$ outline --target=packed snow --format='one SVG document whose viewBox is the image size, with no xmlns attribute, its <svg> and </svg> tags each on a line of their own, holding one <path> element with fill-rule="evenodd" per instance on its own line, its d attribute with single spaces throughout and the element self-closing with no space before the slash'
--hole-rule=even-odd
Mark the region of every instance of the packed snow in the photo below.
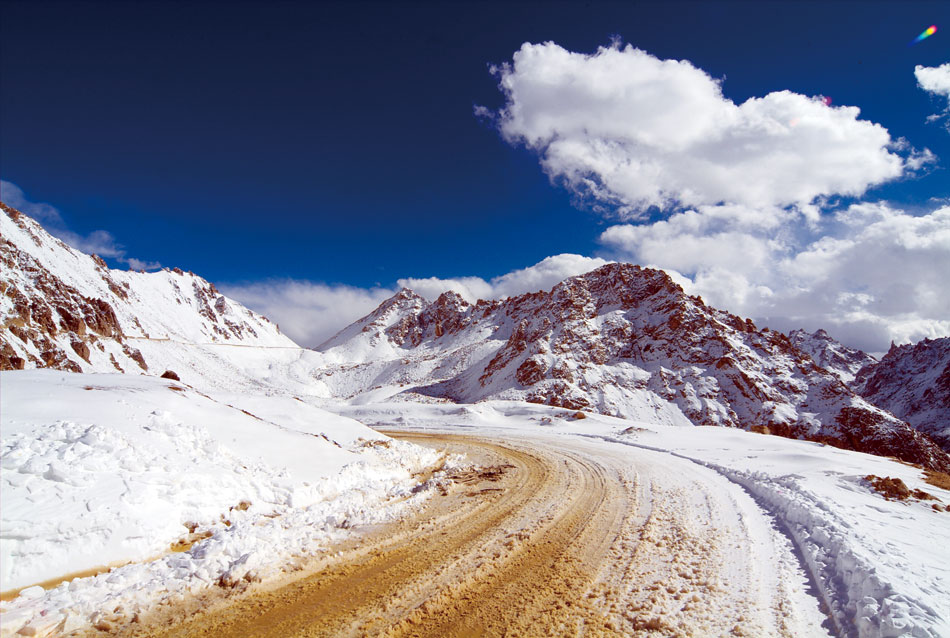
<svg viewBox="0 0 950 638">
<path fill-rule="evenodd" d="M 274 577 L 292 557 L 317 555 L 358 525 L 388 521 L 403 515 L 431 493 L 416 475 L 443 460 L 436 451 L 388 439 L 351 419 L 331 414 L 295 398 L 201 393 L 178 382 L 153 377 L 33 370 L 0 373 L 2 446 L 0 560 L 3 592 L 24 588 L 15 600 L 2 603 L 2 634 L 61 631 L 94 622 L 96 613 L 106 608 L 143 609 L 159 600 L 210 586 Z M 45 589 L 34 584 L 110 566 L 122 566 L 94 577 L 80 578 Z M 189 551 L 171 552 L 176 542 L 182 548 L 200 539 Z"/>
</svg>

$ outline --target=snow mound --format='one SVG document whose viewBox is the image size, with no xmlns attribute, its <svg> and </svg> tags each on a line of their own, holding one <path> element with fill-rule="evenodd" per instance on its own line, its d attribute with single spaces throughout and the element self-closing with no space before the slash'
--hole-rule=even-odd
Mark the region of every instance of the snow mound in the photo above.
<svg viewBox="0 0 950 638">
<path fill-rule="evenodd" d="M 103 609 L 145 607 L 177 593 L 271 576 L 294 556 L 319 554 L 328 544 L 345 536 L 353 525 L 391 520 L 429 495 L 414 475 L 442 460 L 438 452 L 385 438 L 350 418 L 333 415 L 294 398 L 203 394 L 174 381 L 145 376 L 76 374 L 45 370 L 0 373 L 3 393 L 0 405 L 2 516 L 0 523 L 0 589 L 6 591 L 120 564 L 121 568 L 50 588 L 28 587 L 14 601 L 2 603 L 4 636 L 26 627 L 38 630 L 94 622 L 93 615 Z"/>
</svg>

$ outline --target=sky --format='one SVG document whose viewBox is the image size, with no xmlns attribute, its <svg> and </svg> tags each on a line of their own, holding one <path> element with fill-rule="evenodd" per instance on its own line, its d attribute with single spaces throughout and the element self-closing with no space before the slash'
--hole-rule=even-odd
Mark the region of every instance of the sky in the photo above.
<svg viewBox="0 0 950 638">
<path fill-rule="evenodd" d="M 296 341 L 313 347 L 405 285 L 431 297 L 452 288 L 473 299 L 532 292 L 615 259 L 664 268 L 686 289 L 711 304 L 778 329 L 823 327 L 845 343 L 877 353 L 896 343 L 950 335 L 950 65 L 950 4 L 943 2 L 310 2 L 30 2 L 0 3 L 0 199 L 33 215 L 64 241 L 124 268 L 182 267 L 215 282 L 222 290 L 275 320 Z M 934 23 L 937 33 L 911 45 L 918 34 Z"/>
</svg>

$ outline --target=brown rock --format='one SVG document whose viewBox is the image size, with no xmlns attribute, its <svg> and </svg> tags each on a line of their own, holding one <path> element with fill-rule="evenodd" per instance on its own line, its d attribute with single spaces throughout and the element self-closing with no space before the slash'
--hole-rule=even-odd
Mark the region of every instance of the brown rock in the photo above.
<svg viewBox="0 0 950 638">
<path fill-rule="evenodd" d="M 143 371 L 148 371 L 148 367 L 141 353 L 138 349 L 134 349 L 125 344 L 122 345 L 124 354 L 136 362 Z"/>
<path fill-rule="evenodd" d="M 17 356 L 16 352 L 10 344 L 2 340 L 2 346 L 0 346 L 0 370 L 17 370 L 25 368 L 25 360 Z"/>
<path fill-rule="evenodd" d="M 75 352 L 83 359 L 88 363 L 89 361 L 90 351 L 88 345 L 84 342 L 80 340 L 73 340 L 70 345 Z"/>
</svg>

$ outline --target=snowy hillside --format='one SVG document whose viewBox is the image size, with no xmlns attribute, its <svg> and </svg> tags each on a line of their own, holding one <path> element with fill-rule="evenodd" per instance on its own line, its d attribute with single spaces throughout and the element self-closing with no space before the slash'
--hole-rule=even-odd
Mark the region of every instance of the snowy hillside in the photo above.
<svg viewBox="0 0 950 638">
<path fill-rule="evenodd" d="M 351 524 L 390 520 L 429 495 L 414 475 L 441 458 L 432 450 L 387 439 L 352 419 L 336 416 L 292 398 L 199 393 L 167 379 L 119 374 L 73 374 L 53 370 L 3 371 L 0 430 L 2 434 L 2 536 L 0 540 L 0 589 L 5 592 L 51 579 L 63 579 L 78 572 L 127 565 L 103 575 L 54 586 L 46 592 L 33 586 L 3 610 L 3 635 L 11 634 L 32 618 L 32 628 L 84 626 L 102 609 L 148 605 L 162 598 L 222 583 L 265 579 L 279 574 L 294 556 L 319 554 L 330 542 L 342 538 Z"/>
<path fill-rule="evenodd" d="M 928 434 L 946 450 L 950 451 L 950 338 L 926 339 L 914 345 L 892 346 L 880 362 L 876 362 L 861 369 L 852 385 L 853 389 L 868 400 L 888 410 L 908 422 L 917 429 Z"/>
<path fill-rule="evenodd" d="M 34 220 L 0 204 L 0 369 L 0 410 L 2 515 L 0 541 L 0 591 L 20 597 L 3 603 L 1 635 L 47 635 L 95 625 L 102 609 L 139 609 L 217 584 L 226 586 L 279 576 L 296 557 L 319 555 L 356 523 L 374 523 L 399 517 L 430 494 L 418 472 L 445 459 L 429 449 L 388 440 L 357 422 L 314 407 L 326 390 L 310 373 L 323 355 L 297 346 L 272 323 L 223 295 L 201 277 L 175 269 L 152 273 L 110 270 L 101 259 L 81 253 L 49 235 Z M 167 369 L 175 372 L 181 381 L 159 378 Z"/>
<path fill-rule="evenodd" d="M 444 400 L 469 403 L 489 399 L 522 400 L 671 425 L 715 425 L 746 428 L 767 428 L 774 434 L 831 442 L 842 447 L 897 457 L 936 468 L 950 468 L 950 458 L 932 442 L 889 413 L 874 406 L 849 390 L 838 376 L 821 367 L 781 333 L 755 327 L 752 322 L 706 306 L 700 298 L 687 296 L 664 272 L 625 264 L 609 264 L 589 273 L 565 280 L 549 291 L 471 305 L 454 292 L 447 292 L 431 303 L 406 289 L 320 347 L 329 365 L 317 374 L 332 394 L 358 404 L 386 398 Z"/>
<path fill-rule="evenodd" d="M 213 285 L 195 274 L 176 269 L 150 273 L 110 270 L 101 259 L 77 251 L 47 233 L 36 221 L 0 203 L 0 264 L 0 369 L 49 368 L 79 372 L 121 372 L 160 375 L 169 368 L 187 382 L 214 388 L 226 381 L 226 387 L 253 387 L 265 383 L 284 386 L 299 378 L 298 392 L 319 394 L 303 370 L 295 374 L 293 367 L 317 355 L 299 348 L 270 321 L 219 293 Z"/>
</svg>

